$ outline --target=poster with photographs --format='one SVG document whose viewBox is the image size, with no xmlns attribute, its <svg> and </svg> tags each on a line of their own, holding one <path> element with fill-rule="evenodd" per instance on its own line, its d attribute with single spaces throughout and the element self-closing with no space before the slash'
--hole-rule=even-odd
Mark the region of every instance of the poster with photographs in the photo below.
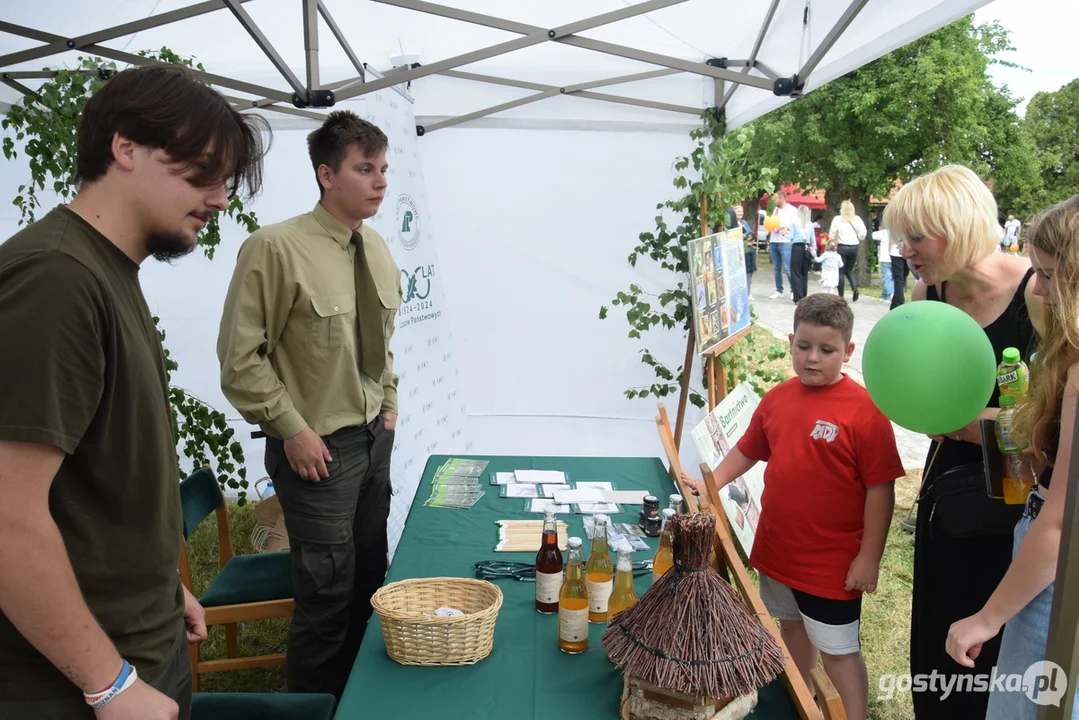
<svg viewBox="0 0 1079 720">
<path fill-rule="evenodd" d="M 759 403 L 759 397 L 748 383 L 741 383 L 699 424 L 690 432 L 703 464 L 714 470 L 744 434 Z M 759 520 L 764 484 L 764 463 L 757 463 L 753 468 L 719 491 L 721 503 L 736 537 L 747 556 L 751 553 L 756 530 Z"/>
<path fill-rule="evenodd" d="M 697 239 L 689 243 L 691 291 L 698 354 L 703 354 L 725 339 L 749 326 L 750 322 L 749 299 L 744 260 L 744 247 L 741 229 L 732 230 Z"/>
</svg>

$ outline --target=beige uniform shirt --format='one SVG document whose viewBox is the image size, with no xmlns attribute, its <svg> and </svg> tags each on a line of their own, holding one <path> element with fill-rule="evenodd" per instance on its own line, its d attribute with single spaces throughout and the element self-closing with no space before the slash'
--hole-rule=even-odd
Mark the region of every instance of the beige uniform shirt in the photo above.
<svg viewBox="0 0 1079 720">
<path fill-rule="evenodd" d="M 217 347 L 224 395 L 248 422 L 258 424 L 267 435 L 287 440 L 309 425 L 322 437 L 343 427 L 367 424 L 383 412 L 398 412 L 397 376 L 393 371 L 393 355 L 389 348 L 402 298 L 400 273 L 382 236 L 365 224 L 359 229 L 378 294 L 380 307 L 363 310 L 380 313 L 385 331 L 386 363 L 381 379 L 364 375 L 360 370 L 353 232 L 317 203 L 312 212 L 258 230 L 242 245 L 224 306 Z"/>
</svg>

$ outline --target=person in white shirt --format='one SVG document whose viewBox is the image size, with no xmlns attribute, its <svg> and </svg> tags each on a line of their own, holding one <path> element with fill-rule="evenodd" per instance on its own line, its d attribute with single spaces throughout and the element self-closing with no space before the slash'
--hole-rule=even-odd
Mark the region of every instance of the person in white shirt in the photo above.
<svg viewBox="0 0 1079 720">
<path fill-rule="evenodd" d="M 839 278 L 838 291 L 839 296 L 843 298 L 845 289 L 844 279 L 849 280 L 853 294 L 852 301 L 857 301 L 859 296 L 855 271 L 859 245 L 865 238 L 867 234 L 867 229 L 863 220 L 856 215 L 853 203 L 849 200 L 844 200 L 841 205 L 840 214 L 833 218 L 829 232 L 829 239 L 834 239 L 837 243 L 839 255 L 844 259 L 843 272 Z"/>
<path fill-rule="evenodd" d="M 783 274 L 785 271 L 792 290 L 791 296 L 793 300 L 794 283 L 791 277 L 791 243 L 795 225 L 797 221 L 797 210 L 786 201 L 785 192 L 780 191 L 775 194 L 776 203 L 775 214 L 780 221 L 780 227 L 769 235 L 769 252 L 774 268 L 776 292 L 771 295 L 769 299 L 777 299 L 783 296 Z"/>
<path fill-rule="evenodd" d="M 1002 251 L 1009 251 L 1012 244 L 1018 245 L 1019 232 L 1022 224 L 1014 215 L 1009 215 L 1007 221 L 1004 226 L 1005 234 L 1002 244 Z"/>
</svg>

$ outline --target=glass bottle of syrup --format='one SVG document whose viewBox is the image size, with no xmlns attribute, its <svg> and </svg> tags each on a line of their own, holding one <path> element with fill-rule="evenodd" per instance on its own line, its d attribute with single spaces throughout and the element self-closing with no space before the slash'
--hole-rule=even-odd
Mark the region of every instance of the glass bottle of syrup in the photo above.
<svg viewBox="0 0 1079 720">
<path fill-rule="evenodd" d="M 613 579 L 614 569 L 608 553 L 608 538 L 607 534 L 608 516 L 598 513 L 594 518 L 594 532 L 590 554 L 585 568 L 589 605 L 588 620 L 593 623 L 605 623 L 607 619 L 609 598 L 613 588 Z"/>
<path fill-rule="evenodd" d="M 619 550 L 613 590 L 608 603 L 608 622 L 621 612 L 631 607 L 637 603 L 638 599 L 634 589 L 634 581 L 632 563 L 632 550 Z"/>
<path fill-rule="evenodd" d="M 672 536 L 670 526 L 671 518 L 676 514 L 673 509 L 667 508 L 662 511 L 663 518 L 660 536 L 660 544 L 653 560 L 653 569 L 652 580 L 653 584 L 673 566 L 674 561 Z"/>
<path fill-rule="evenodd" d="M 554 505 L 548 505 L 544 513 L 544 521 L 541 545 L 536 557 L 535 566 L 535 577 L 536 585 L 535 606 L 537 611 L 544 614 L 558 613 L 560 589 L 563 583 L 563 557 L 558 545 L 557 518 Z"/>
<path fill-rule="evenodd" d="M 568 549 L 566 565 L 566 576 L 560 591 L 558 605 L 559 629 L 559 649 L 569 654 L 579 654 L 587 649 L 589 640 L 588 615 L 588 594 L 585 582 L 581 556 L 581 538 L 571 537 L 568 541 Z"/>
</svg>

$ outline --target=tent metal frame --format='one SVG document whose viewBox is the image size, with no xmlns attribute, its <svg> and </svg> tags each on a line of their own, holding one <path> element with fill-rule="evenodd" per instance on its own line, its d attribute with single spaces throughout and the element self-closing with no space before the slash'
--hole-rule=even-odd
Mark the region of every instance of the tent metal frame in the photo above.
<svg viewBox="0 0 1079 720">
<path fill-rule="evenodd" d="M 780 0 L 773 0 L 748 59 L 711 58 L 698 62 L 584 37 L 580 33 L 681 3 L 688 0 L 648 0 L 554 28 L 545 28 L 420 0 L 370 0 L 378 3 L 514 33 L 519 37 L 426 65 L 413 64 L 380 74 L 361 61 L 322 0 L 298 0 L 303 10 L 304 79 L 294 72 L 243 6 L 253 0 L 207 0 L 189 6 L 70 38 L 0 20 L 0 32 L 40 41 L 42 46 L 0 56 L 0 82 L 31 98 L 36 94 L 19 80 L 55 76 L 55 72 L 4 70 L 19 64 L 76 49 L 131 65 L 155 65 L 160 61 L 105 47 L 104 42 L 227 8 L 281 75 L 289 90 L 272 88 L 221 75 L 195 71 L 201 79 L 220 88 L 255 95 L 256 99 L 225 95 L 234 106 L 243 111 L 267 110 L 321 121 L 326 116 L 313 110 L 332 107 L 339 102 L 390 87 L 411 101 L 404 87 L 412 80 L 436 74 L 459 79 L 535 90 L 535 94 L 417 128 L 419 135 L 460 124 L 554 96 L 561 95 L 698 116 L 710 108 L 686 106 L 592 91 L 598 88 L 683 73 L 711 77 L 715 82 L 714 111 L 722 111 L 737 88 L 744 85 L 772 91 L 775 95 L 799 96 L 807 77 L 869 0 L 854 0 L 800 71 L 785 77 L 756 59 Z M 559 86 L 491 76 L 459 70 L 462 66 L 548 41 L 653 65 L 661 69 L 565 86 Z M 357 72 L 357 77 L 323 85 L 319 73 L 319 17 L 321 17 Z"/>
</svg>

